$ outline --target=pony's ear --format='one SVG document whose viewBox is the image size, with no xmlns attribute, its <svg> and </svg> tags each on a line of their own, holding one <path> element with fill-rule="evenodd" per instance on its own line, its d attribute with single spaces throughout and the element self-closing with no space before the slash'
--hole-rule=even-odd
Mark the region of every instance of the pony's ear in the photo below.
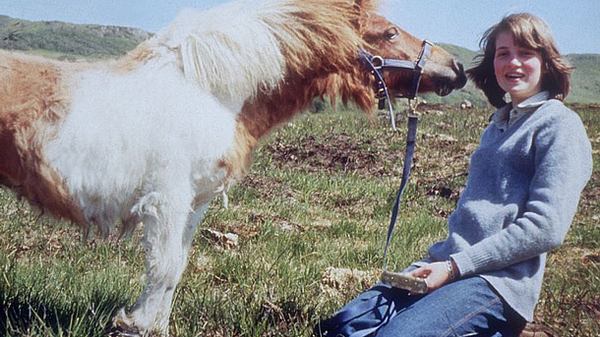
<svg viewBox="0 0 600 337">
<path fill-rule="evenodd" d="M 356 19 L 352 22 L 360 33 L 365 30 L 365 23 L 370 14 L 370 12 L 374 11 L 377 6 L 377 0 L 354 0 L 354 6 L 357 13 Z"/>
<path fill-rule="evenodd" d="M 375 2 L 376 1 L 370 0 L 354 0 L 355 5 L 359 7 L 359 8 L 363 8 L 369 10 L 371 10 L 372 9 Z"/>
</svg>

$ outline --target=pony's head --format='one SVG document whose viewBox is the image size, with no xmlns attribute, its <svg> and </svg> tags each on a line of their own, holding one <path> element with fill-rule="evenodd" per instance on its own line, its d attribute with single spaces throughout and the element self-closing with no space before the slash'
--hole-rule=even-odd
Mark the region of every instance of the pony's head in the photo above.
<svg viewBox="0 0 600 337">
<path fill-rule="evenodd" d="M 324 92 L 316 92 L 311 88 L 307 94 L 332 95 L 337 88 L 340 94 L 356 102 L 366 111 L 374 99 L 367 99 L 365 91 L 368 76 L 359 72 L 358 51 L 363 49 L 386 58 L 413 60 L 417 57 L 422 42 L 376 13 L 378 2 L 374 0 L 264 0 L 260 1 L 238 0 L 203 11 L 184 10 L 173 23 L 154 37 L 155 45 L 168 47 L 178 52 L 178 59 L 186 77 L 197 82 L 204 88 L 225 101 L 243 101 L 256 98 L 258 94 L 276 95 L 287 90 L 286 85 L 292 83 L 297 97 L 297 86 L 314 87 L 306 81 L 319 82 L 318 87 L 327 87 Z M 421 92 L 433 91 L 443 96 L 465 84 L 466 78 L 461 65 L 440 47 L 434 47 L 425 67 L 421 83 Z M 386 81 L 393 94 L 403 92 L 410 84 L 411 73 L 406 72 L 385 73 Z"/>
<path fill-rule="evenodd" d="M 396 59 L 413 61 L 417 59 L 422 48 L 423 41 L 406 32 L 380 15 L 372 14 L 367 16 L 362 20 L 360 29 L 368 51 L 387 59 Z M 441 96 L 445 96 L 455 89 L 462 88 L 466 83 L 467 79 L 462 65 L 450 54 L 440 47 L 434 45 L 423 69 L 419 92 L 434 92 Z M 383 73 L 385 80 L 392 94 L 406 95 L 411 88 L 412 75 L 411 71 L 395 70 Z"/>
</svg>

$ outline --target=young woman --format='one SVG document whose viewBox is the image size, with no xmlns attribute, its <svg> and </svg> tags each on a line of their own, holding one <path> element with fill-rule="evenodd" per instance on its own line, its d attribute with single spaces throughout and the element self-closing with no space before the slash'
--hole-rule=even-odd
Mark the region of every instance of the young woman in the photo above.
<svg viewBox="0 0 600 337">
<path fill-rule="evenodd" d="M 448 238 L 430 247 L 426 258 L 404 270 L 427 281 L 428 294 L 413 295 L 380 283 L 362 294 L 316 328 L 316 335 L 332 337 L 345 336 L 409 337 L 428 336 L 517 336 L 527 320 L 531 321 L 540 293 L 547 252 L 559 246 L 563 241 L 574 217 L 581 192 L 591 175 L 592 167 L 591 146 L 580 118 L 562 103 L 570 88 L 570 67 L 560 55 L 547 25 L 538 17 L 525 13 L 508 15 L 484 33 L 481 43 L 484 53 L 478 56 L 479 63 L 468 71 L 469 76 L 498 110 L 492 115 L 490 124 L 484 131 L 478 148 L 471 157 L 467 185 L 448 221 Z"/>
</svg>

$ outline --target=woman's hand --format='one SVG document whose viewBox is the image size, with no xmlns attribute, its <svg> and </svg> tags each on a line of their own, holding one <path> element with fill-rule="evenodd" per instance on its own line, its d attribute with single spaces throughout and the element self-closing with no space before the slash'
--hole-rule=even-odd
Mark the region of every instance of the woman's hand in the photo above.
<svg viewBox="0 0 600 337">
<path fill-rule="evenodd" d="M 426 280 L 428 288 L 428 293 L 439 288 L 453 280 L 453 279 L 456 274 L 456 268 L 453 262 L 447 261 L 441 262 L 436 262 L 425 265 L 411 272 L 410 274 L 415 277 L 423 278 Z"/>
</svg>

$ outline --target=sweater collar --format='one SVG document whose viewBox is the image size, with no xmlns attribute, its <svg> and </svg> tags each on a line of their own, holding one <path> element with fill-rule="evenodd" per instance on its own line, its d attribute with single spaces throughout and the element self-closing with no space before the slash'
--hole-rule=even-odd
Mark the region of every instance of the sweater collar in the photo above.
<svg viewBox="0 0 600 337">
<path fill-rule="evenodd" d="M 514 107 L 510 103 L 499 109 L 492 115 L 491 120 L 501 131 L 505 131 L 508 127 L 528 113 L 531 113 L 548 101 L 550 96 L 548 91 L 542 91 L 525 100 Z"/>
<path fill-rule="evenodd" d="M 542 91 L 525 100 L 517 105 L 514 109 L 518 112 L 532 112 L 549 100 L 549 91 Z"/>
</svg>

